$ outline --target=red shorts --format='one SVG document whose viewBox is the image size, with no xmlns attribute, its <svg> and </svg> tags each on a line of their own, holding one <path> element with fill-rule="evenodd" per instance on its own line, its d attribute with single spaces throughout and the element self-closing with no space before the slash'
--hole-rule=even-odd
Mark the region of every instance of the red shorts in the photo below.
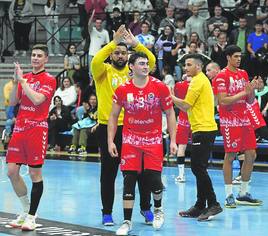
<svg viewBox="0 0 268 236">
<path fill-rule="evenodd" d="M 186 126 L 178 125 L 177 128 L 176 139 L 176 143 L 179 144 L 188 144 L 189 137 L 190 139 L 191 137 L 191 131 L 190 126 Z"/>
<path fill-rule="evenodd" d="M 48 136 L 48 129 L 45 127 L 36 127 L 29 129 L 22 132 L 14 132 L 8 146 L 8 149 L 6 157 L 6 161 L 9 163 L 18 163 L 30 165 L 38 165 L 43 164 L 46 155 Z"/>
<path fill-rule="evenodd" d="M 145 146 L 134 146 L 130 144 L 124 144 L 122 145 L 121 156 L 121 162 L 120 167 L 121 171 L 130 170 L 141 172 L 142 171 L 142 167 L 145 169 L 155 170 L 158 171 L 162 171 L 163 165 L 163 146 L 162 144 L 158 144 Z"/>
<path fill-rule="evenodd" d="M 221 132 L 223 136 L 224 142 L 224 146 L 225 152 L 229 153 L 230 152 L 236 152 L 248 150 L 256 149 L 256 139 L 254 131 L 252 127 L 250 126 L 244 126 L 240 127 L 221 127 Z"/>
</svg>

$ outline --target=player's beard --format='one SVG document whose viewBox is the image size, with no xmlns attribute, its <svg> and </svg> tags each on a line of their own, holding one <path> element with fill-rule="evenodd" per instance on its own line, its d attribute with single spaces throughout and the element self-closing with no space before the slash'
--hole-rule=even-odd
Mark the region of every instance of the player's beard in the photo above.
<svg viewBox="0 0 268 236">
<path fill-rule="evenodd" d="M 127 62 L 128 61 L 116 61 L 112 60 L 112 64 L 118 69 L 122 69 L 126 66 Z"/>
</svg>

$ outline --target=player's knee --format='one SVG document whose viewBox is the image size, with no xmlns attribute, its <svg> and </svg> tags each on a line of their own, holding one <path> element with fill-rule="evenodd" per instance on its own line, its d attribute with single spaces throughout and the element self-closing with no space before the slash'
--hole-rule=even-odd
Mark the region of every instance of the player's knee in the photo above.
<svg viewBox="0 0 268 236">
<path fill-rule="evenodd" d="M 42 180 L 42 173 L 41 169 L 39 169 L 29 168 L 29 175 L 32 181 L 34 182 L 38 182 Z"/>
<path fill-rule="evenodd" d="M 125 171 L 123 172 L 124 180 L 123 199 L 124 200 L 134 200 L 135 198 L 135 187 L 137 179 L 137 172 L 135 171 Z"/>
<path fill-rule="evenodd" d="M 150 170 L 145 170 L 146 176 L 146 178 L 149 178 L 148 181 L 149 182 L 151 183 L 151 191 L 154 193 L 161 193 L 163 190 L 163 186 L 161 178 L 161 173 L 160 171 Z"/>
<path fill-rule="evenodd" d="M 19 173 L 16 169 L 12 168 L 9 168 L 7 174 L 8 178 L 13 179 L 14 180 L 19 179 Z"/>
</svg>

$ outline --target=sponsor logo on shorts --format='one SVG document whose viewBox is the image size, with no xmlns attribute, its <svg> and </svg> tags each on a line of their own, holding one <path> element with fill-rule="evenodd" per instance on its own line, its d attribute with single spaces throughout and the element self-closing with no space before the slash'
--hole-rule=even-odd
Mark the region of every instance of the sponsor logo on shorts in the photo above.
<svg viewBox="0 0 268 236">
<path fill-rule="evenodd" d="M 8 151 L 20 152 L 19 151 L 21 150 L 19 148 L 13 147 L 8 147 Z"/>
</svg>

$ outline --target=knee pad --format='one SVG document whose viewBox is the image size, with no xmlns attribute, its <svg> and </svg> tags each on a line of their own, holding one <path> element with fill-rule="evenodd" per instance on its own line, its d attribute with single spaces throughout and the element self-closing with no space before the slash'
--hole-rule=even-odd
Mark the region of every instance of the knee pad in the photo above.
<svg viewBox="0 0 268 236">
<path fill-rule="evenodd" d="M 123 200 L 134 200 L 135 198 L 135 187 L 138 175 L 136 171 L 124 171 L 123 173 L 124 181 L 123 198 Z"/>
<path fill-rule="evenodd" d="M 150 170 L 145 170 L 145 178 L 147 179 L 147 183 L 150 183 L 152 193 L 158 194 L 162 192 L 163 190 L 163 186 L 161 177 L 161 173 L 160 171 Z"/>
</svg>

